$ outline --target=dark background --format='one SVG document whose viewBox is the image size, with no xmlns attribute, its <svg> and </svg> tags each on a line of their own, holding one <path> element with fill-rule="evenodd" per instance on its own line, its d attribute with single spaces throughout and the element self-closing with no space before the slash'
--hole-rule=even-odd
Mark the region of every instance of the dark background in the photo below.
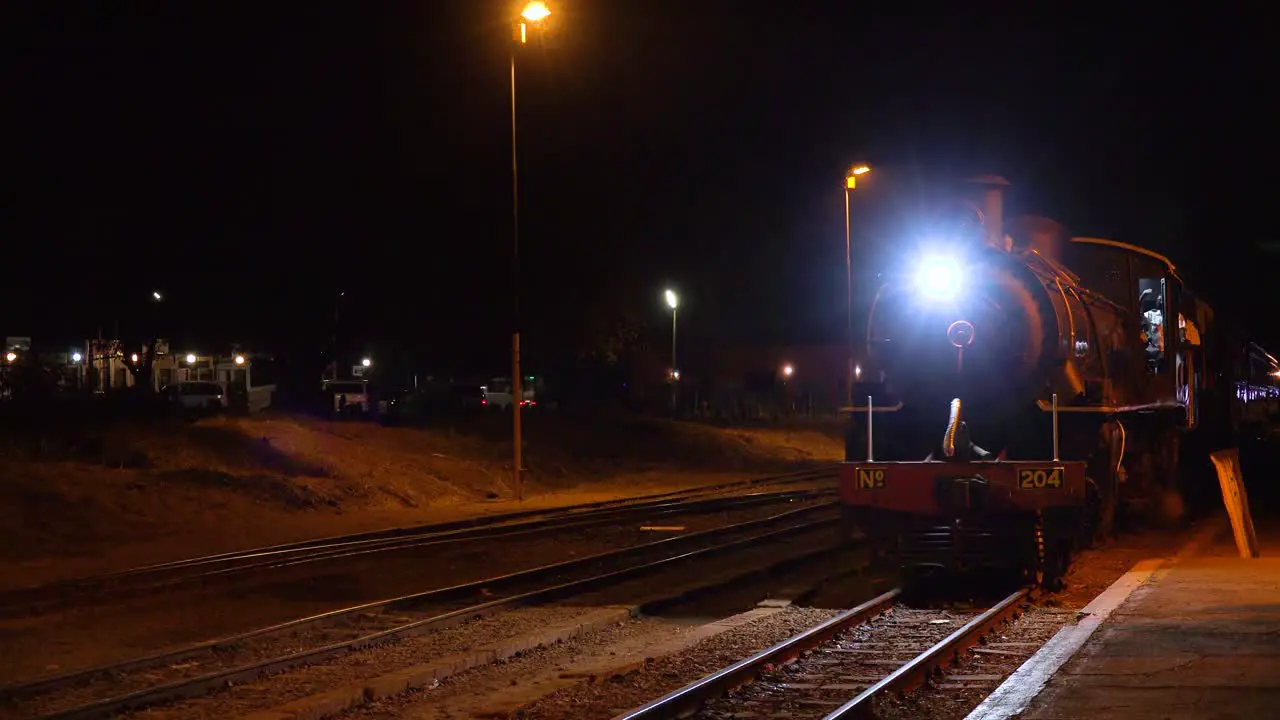
<svg viewBox="0 0 1280 720">
<path fill-rule="evenodd" d="M 1129 241 L 1167 253 L 1205 297 L 1241 317 L 1265 341 L 1276 338 L 1274 274 L 1259 244 L 1271 242 L 1278 148 L 1273 120 L 1280 96 L 1262 70 L 1276 60 L 1264 11 L 1198 6 L 1147 13 L 1009 16 L 980 8 L 836 2 L 576 0 L 555 4 L 546 37 L 520 51 L 518 76 L 526 344 L 533 364 L 577 349 L 594 326 L 630 312 L 659 331 L 668 323 L 660 292 L 669 284 L 682 291 L 682 341 L 820 341 L 839 338 L 844 325 L 842 172 L 855 160 L 878 167 L 855 196 L 854 213 L 865 219 L 886 204 L 874 181 L 892 175 L 901 190 L 972 172 L 999 173 L 1015 183 L 1009 209 L 1058 217 L 1076 233 Z M 327 348 L 337 292 L 343 291 L 343 333 L 372 353 L 409 355 L 437 366 L 503 367 L 510 329 L 509 19 L 517 6 L 477 0 L 392 3 L 34 3 L 10 17 L 16 55 L 7 75 L 9 197 L 0 288 L 0 333 L 70 341 L 143 320 L 151 289 L 164 292 L 164 333 L 188 343 L 248 342 L 306 354 Z M 858 237 L 859 259 L 887 257 L 899 239 Z"/>
</svg>

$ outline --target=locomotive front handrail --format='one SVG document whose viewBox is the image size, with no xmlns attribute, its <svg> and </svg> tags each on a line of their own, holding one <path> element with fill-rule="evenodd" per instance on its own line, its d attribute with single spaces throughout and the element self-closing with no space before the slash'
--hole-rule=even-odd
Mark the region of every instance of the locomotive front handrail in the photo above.
<svg viewBox="0 0 1280 720">
<path fill-rule="evenodd" d="M 864 405 L 856 405 L 839 408 L 837 412 L 842 414 L 846 413 L 861 412 L 895 412 L 901 410 L 904 404 L 900 401 L 892 405 L 876 405 L 872 406 Z"/>
<path fill-rule="evenodd" d="M 1075 406 L 1058 404 L 1056 411 L 1060 413 L 1065 412 L 1116 414 L 1120 414 L 1136 412 L 1166 410 L 1182 410 L 1186 407 L 1180 403 L 1161 402 L 1144 404 L 1119 406 L 1103 405 L 1089 405 Z M 1041 411 L 1050 413 L 1055 411 L 1052 402 L 1043 400 L 1037 400 L 1037 406 Z"/>
</svg>

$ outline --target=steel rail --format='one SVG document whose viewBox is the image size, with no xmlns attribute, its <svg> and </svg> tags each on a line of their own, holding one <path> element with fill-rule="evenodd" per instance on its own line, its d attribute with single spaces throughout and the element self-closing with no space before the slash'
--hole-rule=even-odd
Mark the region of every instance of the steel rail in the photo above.
<svg viewBox="0 0 1280 720">
<path fill-rule="evenodd" d="M 147 669 L 174 663 L 196 656 L 231 648 L 247 641 L 299 630 L 352 615 L 414 607 L 508 584 L 534 579 L 540 576 L 578 569 L 600 561 L 620 560 L 664 548 L 735 532 L 758 528 L 782 521 L 795 520 L 833 508 L 834 502 L 787 511 L 771 516 L 581 557 L 451 586 L 346 607 L 284 622 L 217 639 L 202 642 L 137 658 L 66 673 L 0 689 L 0 700 L 35 695 L 74 685 L 101 676 Z M 834 518 L 789 527 L 777 532 L 794 532 L 836 522 Z"/>
<path fill-rule="evenodd" d="M 634 710 L 615 716 L 614 720 L 651 720 L 684 717 L 697 711 L 703 704 L 752 681 L 763 672 L 766 666 L 784 663 L 829 640 L 842 631 L 892 607 L 901 593 L 901 589 L 894 589 L 741 661 L 687 685 Z"/>
<path fill-rule="evenodd" d="M 711 511 L 740 509 L 788 501 L 815 499 L 834 494 L 834 489 L 820 490 L 814 489 L 696 499 L 653 506 L 614 508 L 605 513 L 592 513 L 463 531 L 454 531 L 441 535 L 427 534 L 388 539 L 373 539 L 279 552 L 279 556 L 202 572 L 152 579 L 147 575 L 131 576 L 144 581 L 98 587 L 82 586 L 71 596 L 66 588 L 54 596 L 27 600 L 23 606 L 0 605 L 0 617 L 21 613 L 25 615 L 68 605 L 84 605 L 90 600 L 188 585 L 199 585 L 245 573 L 282 569 L 316 562 L 331 561 L 379 553 L 396 552 L 454 543 L 477 542 L 553 532 L 581 530 L 615 523 L 624 518 L 639 514 L 654 516 L 689 514 Z M 197 569 L 202 566 L 190 565 L 185 569 Z"/>
<path fill-rule="evenodd" d="M 835 518 L 808 522 L 669 556 L 663 558 L 458 609 L 356 638 L 145 689 L 42 716 L 39 720 L 88 720 L 102 718 L 127 710 L 199 696 L 231 684 L 251 681 L 266 675 L 325 660 L 344 653 L 419 634 L 493 612 L 558 599 L 693 558 L 704 557 L 804 532 L 835 523 Z"/>
<path fill-rule="evenodd" d="M 836 466 L 809 469 L 782 475 L 765 477 L 669 492 L 547 509 L 522 511 L 442 523 L 328 537 L 184 559 L 77 578 L 72 578 L 0 592 L 0 601 L 9 606 L 25 595 L 80 590 L 141 575 L 154 574 L 197 566 L 233 562 L 243 559 L 359 543 L 389 542 L 405 537 L 456 536 L 511 527 L 520 520 L 525 527 L 537 524 L 549 525 L 573 518 L 601 517 L 609 513 L 625 513 L 716 499 L 707 496 L 733 489 L 778 483 L 793 483 L 824 479 L 832 476 Z"/>
<path fill-rule="evenodd" d="M 1027 587 L 1013 593 L 942 640 L 860 694 L 839 708 L 825 716 L 824 720 L 845 720 L 851 718 L 873 718 L 873 703 L 877 698 L 909 691 L 923 685 L 935 671 L 955 661 L 960 653 L 978 643 L 991 628 L 1008 617 L 1017 614 L 1019 604 L 1028 598 L 1033 588 Z"/>
</svg>

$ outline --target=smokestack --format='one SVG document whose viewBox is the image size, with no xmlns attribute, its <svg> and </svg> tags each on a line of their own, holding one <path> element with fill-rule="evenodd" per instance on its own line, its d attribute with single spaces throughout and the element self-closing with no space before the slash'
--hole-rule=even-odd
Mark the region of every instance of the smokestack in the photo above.
<svg viewBox="0 0 1280 720">
<path fill-rule="evenodd" d="M 982 175 L 964 181 L 979 186 L 982 190 L 981 205 L 984 216 L 984 226 L 987 242 L 996 247 L 1005 247 L 1005 239 L 1003 208 L 1003 196 L 1004 188 L 1010 186 L 1010 182 L 1001 177 L 992 175 Z"/>
</svg>

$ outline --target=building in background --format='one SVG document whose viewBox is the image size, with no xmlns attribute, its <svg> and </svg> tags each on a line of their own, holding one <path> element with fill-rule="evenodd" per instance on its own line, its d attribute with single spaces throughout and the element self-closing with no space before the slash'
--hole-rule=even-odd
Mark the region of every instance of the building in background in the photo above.
<svg viewBox="0 0 1280 720">
<path fill-rule="evenodd" d="M 204 354 L 193 351 L 173 351 L 167 340 L 158 340 L 150 378 L 151 390 L 157 392 L 177 383 L 196 381 L 214 382 L 222 386 L 230 399 L 232 407 L 249 412 L 258 412 L 272 405 L 276 389 L 276 382 L 273 359 L 267 355 L 234 349 L 226 354 Z M 135 350 L 124 348 L 118 340 L 91 340 L 86 342 L 84 352 L 73 351 L 67 355 L 73 365 L 82 367 L 84 375 L 83 386 L 102 393 L 136 387 L 139 378 L 130 368 L 142 359 Z M 81 354 L 85 362 L 74 359 Z"/>
</svg>

